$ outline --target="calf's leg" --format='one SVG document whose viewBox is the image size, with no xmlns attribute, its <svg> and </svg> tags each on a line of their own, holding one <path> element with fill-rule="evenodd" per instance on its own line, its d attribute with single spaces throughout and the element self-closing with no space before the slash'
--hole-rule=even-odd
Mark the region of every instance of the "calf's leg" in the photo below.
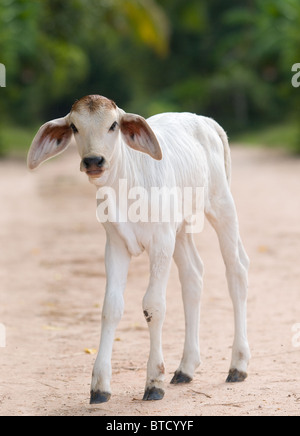
<svg viewBox="0 0 300 436">
<path fill-rule="evenodd" d="M 166 290 L 175 244 L 175 236 L 161 235 L 161 237 L 157 236 L 151 245 L 149 252 L 150 262 L 150 282 L 145 296 L 143 302 L 143 307 L 144 315 L 148 325 L 150 336 L 150 353 L 147 368 L 147 378 L 145 391 L 143 400 L 147 401 L 156 400 L 161 400 L 164 396 L 164 388 L 165 368 L 162 349 L 162 329 L 166 311 Z"/>
<path fill-rule="evenodd" d="M 203 285 L 203 264 L 197 251 L 192 234 L 187 234 L 184 228 L 177 238 L 174 259 L 179 271 L 179 275 L 182 286 L 182 292 L 184 307 L 186 328 L 184 350 L 182 359 L 180 365 L 173 378 L 170 384 L 188 383 L 193 379 L 195 371 L 200 364 L 199 334 L 200 314 L 200 303 Z"/>
<path fill-rule="evenodd" d="M 244 381 L 247 377 L 247 370 L 250 357 L 250 351 L 247 336 L 247 305 L 249 260 L 242 243 L 239 233 L 238 219 L 232 195 L 228 188 L 218 196 L 214 197 L 210 207 L 207 211 L 207 217 L 216 231 L 219 239 L 220 246 L 226 267 L 226 273 L 230 294 L 233 302 L 235 325 L 235 332 L 231 364 L 227 382 L 230 383 Z"/>
<path fill-rule="evenodd" d="M 111 359 L 116 327 L 122 318 L 124 307 L 124 300 L 123 296 L 126 284 L 129 266 L 131 258 L 122 240 L 117 238 L 115 239 L 108 235 L 105 258 L 106 265 L 107 279 L 106 293 L 104 303 L 102 314 L 102 326 L 100 346 L 98 355 L 94 366 L 91 389 L 91 404 L 97 404 L 107 402 L 111 396 L 111 390 L 110 383 L 112 371 L 111 366 Z"/>
</svg>

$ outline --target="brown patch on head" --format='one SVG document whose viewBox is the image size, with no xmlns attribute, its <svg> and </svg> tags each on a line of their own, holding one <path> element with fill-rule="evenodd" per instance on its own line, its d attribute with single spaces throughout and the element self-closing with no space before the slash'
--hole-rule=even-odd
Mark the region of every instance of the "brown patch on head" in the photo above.
<svg viewBox="0 0 300 436">
<path fill-rule="evenodd" d="M 100 109 L 116 109 L 117 107 L 115 103 L 111 100 L 110 100 L 105 97 L 98 95 L 90 95 L 85 97 L 84 97 L 78 101 L 76 101 L 72 107 L 72 111 L 80 112 L 83 109 L 87 110 L 91 113 L 97 112 Z"/>
</svg>

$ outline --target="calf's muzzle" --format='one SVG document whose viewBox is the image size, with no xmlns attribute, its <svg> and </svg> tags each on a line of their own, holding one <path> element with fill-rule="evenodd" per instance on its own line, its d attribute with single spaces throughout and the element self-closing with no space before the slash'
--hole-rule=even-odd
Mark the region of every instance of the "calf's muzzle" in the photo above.
<svg viewBox="0 0 300 436">
<path fill-rule="evenodd" d="M 105 159 L 102 157 L 97 157 L 93 156 L 93 157 L 84 158 L 82 161 L 81 167 L 82 171 L 86 172 L 88 176 L 93 177 L 98 177 L 103 173 L 104 169 Z"/>
<path fill-rule="evenodd" d="M 98 169 L 103 167 L 105 160 L 103 157 L 90 157 L 88 158 L 84 158 L 83 160 L 83 164 L 84 168 L 88 170 L 93 169 Z"/>
</svg>

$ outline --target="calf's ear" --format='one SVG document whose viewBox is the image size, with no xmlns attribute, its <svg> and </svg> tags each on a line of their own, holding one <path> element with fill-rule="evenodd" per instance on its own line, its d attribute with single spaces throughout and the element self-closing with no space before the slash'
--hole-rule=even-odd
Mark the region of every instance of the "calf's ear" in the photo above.
<svg viewBox="0 0 300 436">
<path fill-rule="evenodd" d="M 162 160 L 162 151 L 158 141 L 154 133 L 147 122 L 144 118 L 138 115 L 130 114 L 124 114 L 121 120 L 120 125 L 121 131 L 124 139 L 127 145 L 135 150 L 145 153 L 149 155 L 156 160 Z"/>
<path fill-rule="evenodd" d="M 28 153 L 27 164 L 29 169 L 33 170 L 39 167 L 42 163 L 66 150 L 70 144 L 73 136 L 73 131 L 69 123 L 69 115 L 66 117 L 50 121 L 42 126 L 39 130 L 32 143 Z"/>
</svg>

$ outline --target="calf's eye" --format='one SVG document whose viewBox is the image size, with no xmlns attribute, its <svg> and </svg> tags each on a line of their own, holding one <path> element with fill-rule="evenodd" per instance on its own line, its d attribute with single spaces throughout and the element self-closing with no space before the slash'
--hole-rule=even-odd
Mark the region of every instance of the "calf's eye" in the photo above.
<svg viewBox="0 0 300 436">
<path fill-rule="evenodd" d="M 78 130 L 74 124 L 72 123 L 70 126 L 74 133 L 74 134 L 78 133 Z"/>
<path fill-rule="evenodd" d="M 117 122 L 114 122 L 110 128 L 109 130 L 110 132 L 114 132 L 118 124 Z"/>
</svg>

